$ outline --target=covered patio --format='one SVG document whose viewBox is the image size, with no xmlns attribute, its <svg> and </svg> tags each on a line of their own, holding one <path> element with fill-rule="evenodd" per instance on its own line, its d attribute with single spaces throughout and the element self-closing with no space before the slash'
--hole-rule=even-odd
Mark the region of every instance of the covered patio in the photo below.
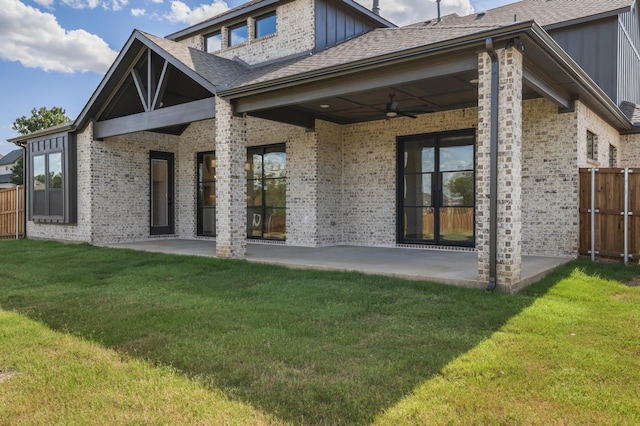
<svg viewBox="0 0 640 426">
<path fill-rule="evenodd" d="M 314 248 L 267 244 L 256 244 L 248 243 L 246 253 L 246 261 L 280 265 L 292 268 L 361 272 L 368 274 L 390 276 L 408 279 L 432 281 L 452 285 L 477 288 L 484 288 L 486 283 L 478 281 L 477 260 L 477 251 L 453 251 L 383 247 L 365 247 L 344 245 Z M 134 242 L 104 244 L 106 247 L 138 250 L 181 255 L 216 257 L 216 242 L 211 240 L 173 239 L 156 239 Z M 570 258 L 534 256 L 522 256 L 522 268 L 521 281 L 512 288 L 514 292 L 542 278 L 559 266 L 569 261 Z"/>
</svg>

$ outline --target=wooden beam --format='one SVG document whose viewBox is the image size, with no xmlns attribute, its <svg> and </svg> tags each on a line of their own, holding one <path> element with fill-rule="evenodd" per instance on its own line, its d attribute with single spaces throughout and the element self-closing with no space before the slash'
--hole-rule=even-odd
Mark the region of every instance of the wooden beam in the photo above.
<svg viewBox="0 0 640 426">
<path fill-rule="evenodd" d="M 99 140 L 108 137 L 178 125 L 213 118 L 215 117 L 215 99 L 213 97 L 178 105 L 159 109 L 156 110 L 98 122 L 94 123 L 94 139 Z"/>
<path fill-rule="evenodd" d="M 165 91 L 168 79 L 168 61 L 165 60 L 163 66 L 160 77 L 159 81 L 159 85 L 155 93 L 153 100 L 151 104 L 151 110 L 155 110 L 158 106 L 159 99 L 162 99 Z"/>
<path fill-rule="evenodd" d="M 145 111 L 148 112 L 149 108 L 147 101 L 147 93 L 145 89 L 140 75 L 137 69 L 133 68 L 131 71 L 132 76 L 140 99 Z"/>
</svg>

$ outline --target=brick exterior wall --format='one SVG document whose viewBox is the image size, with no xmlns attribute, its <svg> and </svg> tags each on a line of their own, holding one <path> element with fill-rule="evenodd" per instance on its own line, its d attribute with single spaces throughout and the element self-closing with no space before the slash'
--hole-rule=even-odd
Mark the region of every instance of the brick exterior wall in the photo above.
<svg viewBox="0 0 640 426">
<path fill-rule="evenodd" d="M 629 135 L 621 136 L 621 148 L 618 152 L 618 167 L 627 167 L 640 169 L 640 134 Z"/>
<path fill-rule="evenodd" d="M 343 128 L 343 153 L 342 168 L 343 196 L 342 201 L 343 243 L 353 245 L 393 247 L 396 243 L 396 137 L 401 136 L 472 128 L 477 125 L 477 108 L 469 108 L 423 115 L 415 119 L 401 118 L 349 125 Z"/>
<path fill-rule="evenodd" d="M 578 124 L 577 135 L 578 139 L 577 152 L 578 167 L 609 167 L 609 145 L 615 146 L 620 153 L 620 136 L 618 132 L 584 104 L 578 101 L 576 103 L 576 111 L 578 115 Z M 591 132 L 596 136 L 595 146 L 595 159 L 591 160 L 587 158 L 587 146 L 586 139 L 587 131 Z"/>
<path fill-rule="evenodd" d="M 247 18 L 249 40 L 242 44 L 231 47 L 225 47 L 228 43 L 228 33 L 226 27 L 222 27 L 222 49 L 214 54 L 227 59 L 232 59 L 236 57 L 251 65 L 305 52 L 313 49 L 315 44 L 314 27 L 315 13 L 314 0 L 296 0 L 277 7 L 276 12 L 276 33 L 256 39 L 254 35 L 254 18 L 260 15 Z M 204 40 L 203 36 L 211 32 L 210 28 L 201 34 L 179 41 L 195 49 L 204 50 Z"/>
</svg>

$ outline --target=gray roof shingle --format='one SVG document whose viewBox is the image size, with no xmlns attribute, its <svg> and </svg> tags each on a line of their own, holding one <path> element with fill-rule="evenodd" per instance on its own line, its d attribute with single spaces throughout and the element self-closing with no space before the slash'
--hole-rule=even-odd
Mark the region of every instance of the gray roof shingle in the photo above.
<svg viewBox="0 0 640 426">
<path fill-rule="evenodd" d="M 640 105 L 626 101 L 623 101 L 620 106 L 620 108 L 627 117 L 632 124 L 636 125 L 640 125 Z"/>
<path fill-rule="evenodd" d="M 0 174 L 0 184 L 3 184 L 10 183 L 11 179 L 13 175 L 11 174 Z"/>
<path fill-rule="evenodd" d="M 8 165 L 13 163 L 19 159 L 22 155 L 23 154 L 23 150 L 21 149 L 17 149 L 10 152 L 1 158 L 0 159 L 0 166 L 4 165 Z"/>
<path fill-rule="evenodd" d="M 634 0 L 524 0 L 474 14 L 459 16 L 455 14 L 444 16 L 439 24 L 434 20 L 412 25 L 414 26 L 461 27 L 477 27 L 500 26 L 512 23 L 534 20 L 542 27 L 569 22 L 586 18 L 614 12 L 631 6 Z"/>
<path fill-rule="evenodd" d="M 225 86 L 230 82 L 247 72 L 246 68 L 237 62 L 216 56 L 203 51 L 189 47 L 183 44 L 162 38 L 140 31 L 141 34 L 169 54 L 188 67 L 193 71 L 216 86 Z"/>
</svg>

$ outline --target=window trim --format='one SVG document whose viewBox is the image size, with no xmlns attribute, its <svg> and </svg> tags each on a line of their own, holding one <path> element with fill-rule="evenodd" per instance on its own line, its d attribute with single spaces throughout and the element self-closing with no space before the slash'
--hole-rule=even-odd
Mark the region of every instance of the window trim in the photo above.
<svg viewBox="0 0 640 426">
<path fill-rule="evenodd" d="M 249 40 L 249 29 L 248 20 L 243 21 L 238 23 L 227 27 L 228 40 L 227 41 L 227 47 L 234 47 L 239 46 L 248 42 Z M 245 41 L 239 43 L 233 44 L 232 31 L 243 27 L 246 29 L 246 33 L 247 35 Z"/>
<path fill-rule="evenodd" d="M 597 157 L 596 148 L 596 137 L 595 133 L 594 133 L 589 130 L 587 130 L 586 139 L 586 149 L 587 147 L 586 154 L 587 160 L 596 161 L 596 155 Z"/>
<path fill-rule="evenodd" d="M 257 39 L 270 36 L 277 34 L 277 14 L 275 10 L 265 13 L 254 18 L 254 38 Z M 258 25 L 261 20 L 266 19 L 271 17 L 275 17 L 275 27 L 273 32 L 266 34 L 262 35 L 258 35 Z"/>
<path fill-rule="evenodd" d="M 204 35 L 204 51 L 208 53 L 212 53 L 221 51 L 223 47 L 222 32 L 221 28 L 217 30 Z M 208 46 L 209 40 L 209 38 L 212 38 L 216 36 L 220 36 L 220 48 L 215 50 L 210 51 Z"/>
<path fill-rule="evenodd" d="M 42 137 L 41 139 L 32 139 L 27 141 L 28 160 L 25 164 L 27 180 L 26 185 L 28 189 L 27 197 L 28 201 L 28 218 L 32 221 L 42 223 L 52 223 L 75 224 L 77 220 L 77 187 L 76 178 L 77 174 L 76 149 L 76 138 L 74 133 L 59 133 Z M 44 214 L 35 214 L 35 195 L 33 170 L 35 157 L 44 156 L 45 166 L 45 189 L 37 192 L 43 191 L 45 198 Z M 50 162 L 49 156 L 60 154 L 62 177 L 61 188 L 51 188 L 51 183 L 49 178 Z M 50 215 L 51 190 L 61 192 L 62 214 Z"/>
<path fill-rule="evenodd" d="M 217 161 L 215 149 L 212 151 L 207 151 L 197 152 L 196 157 L 196 232 L 196 236 L 208 237 L 215 238 L 217 235 L 217 223 L 214 223 L 214 231 L 213 235 L 205 234 L 203 232 L 203 218 L 202 209 L 205 207 L 203 203 L 201 203 L 199 191 L 201 185 L 205 183 L 204 179 L 200 180 L 199 169 L 201 163 L 204 167 L 204 157 L 208 155 L 213 155 L 215 161 Z M 207 207 L 213 208 L 214 214 L 214 222 L 218 220 L 215 215 L 217 214 L 217 199 L 214 206 L 205 206 Z M 212 182 L 217 185 L 217 179 L 214 175 L 213 181 L 208 180 L 205 182 Z M 217 187 L 214 190 L 217 198 Z"/>
</svg>

